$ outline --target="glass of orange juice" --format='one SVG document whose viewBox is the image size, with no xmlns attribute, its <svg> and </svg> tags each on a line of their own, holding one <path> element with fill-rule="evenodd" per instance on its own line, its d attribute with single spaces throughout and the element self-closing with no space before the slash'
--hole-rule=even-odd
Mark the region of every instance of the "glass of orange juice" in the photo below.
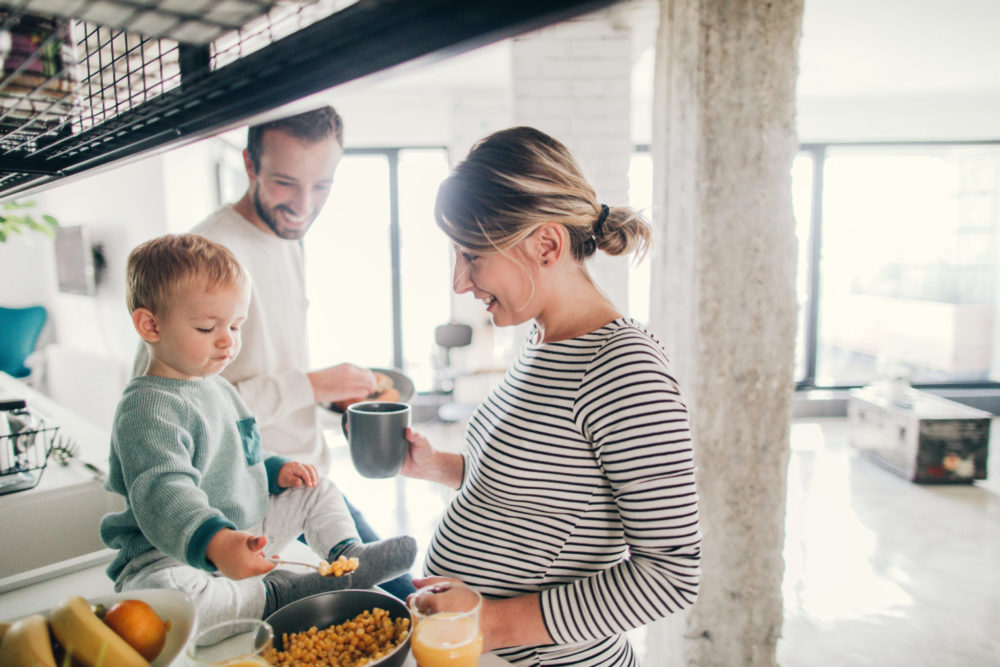
<svg viewBox="0 0 1000 667">
<path fill-rule="evenodd" d="M 198 632 L 187 648 L 187 653 L 191 663 L 198 667 L 268 667 L 272 664 L 273 630 L 269 624 L 264 621 L 256 619 L 235 619 L 210 626 Z"/>
<path fill-rule="evenodd" d="M 478 592 L 461 583 L 445 582 L 424 587 L 409 597 L 408 603 L 413 614 L 415 626 L 411 640 L 411 649 L 418 667 L 476 667 L 482 648 L 483 639 L 479 624 L 479 620 L 482 598 Z"/>
</svg>

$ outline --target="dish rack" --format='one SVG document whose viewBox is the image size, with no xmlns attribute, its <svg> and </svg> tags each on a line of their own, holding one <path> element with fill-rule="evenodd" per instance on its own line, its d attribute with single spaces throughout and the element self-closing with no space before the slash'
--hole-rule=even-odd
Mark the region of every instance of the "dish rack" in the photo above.
<svg viewBox="0 0 1000 667">
<path fill-rule="evenodd" d="M 59 427 L 47 424 L 43 418 L 29 410 L 24 401 L 9 401 L 0 403 L 0 495 L 34 488 L 39 482 L 46 466 Z"/>
</svg>

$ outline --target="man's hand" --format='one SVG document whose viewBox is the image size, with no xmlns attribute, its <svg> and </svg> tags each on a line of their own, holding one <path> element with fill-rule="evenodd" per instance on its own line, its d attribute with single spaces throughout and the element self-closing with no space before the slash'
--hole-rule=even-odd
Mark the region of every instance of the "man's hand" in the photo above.
<svg viewBox="0 0 1000 667">
<path fill-rule="evenodd" d="M 284 464 L 280 469 L 277 478 L 277 485 L 282 488 L 298 487 L 302 486 L 313 487 L 317 485 L 319 477 L 317 469 L 314 465 L 295 461 L 291 461 Z"/>
<path fill-rule="evenodd" d="M 263 553 L 267 541 L 266 537 L 254 535 L 245 531 L 236 531 L 229 529 L 222 529 L 215 534 L 210 541 L 206 550 L 206 558 L 213 563 L 223 575 L 235 580 L 239 580 L 267 573 L 275 568 L 275 564 L 267 560 Z"/>
<path fill-rule="evenodd" d="M 316 401 L 322 403 L 364 399 L 376 390 L 376 380 L 374 374 L 371 370 L 347 363 L 337 365 L 310 372 L 307 375 L 313 388 Z"/>
</svg>

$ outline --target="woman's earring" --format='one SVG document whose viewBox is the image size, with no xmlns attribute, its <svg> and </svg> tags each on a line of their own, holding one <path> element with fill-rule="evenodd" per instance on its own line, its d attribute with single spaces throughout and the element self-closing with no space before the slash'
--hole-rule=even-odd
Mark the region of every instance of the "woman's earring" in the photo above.
<svg viewBox="0 0 1000 667">
<path fill-rule="evenodd" d="M 548 260 L 543 260 L 543 265 L 548 265 Z"/>
</svg>

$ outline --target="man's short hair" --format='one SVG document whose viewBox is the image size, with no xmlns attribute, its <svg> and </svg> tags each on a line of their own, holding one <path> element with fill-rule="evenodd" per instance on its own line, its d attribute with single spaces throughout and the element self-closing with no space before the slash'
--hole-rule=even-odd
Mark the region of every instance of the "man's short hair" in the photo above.
<svg viewBox="0 0 1000 667">
<path fill-rule="evenodd" d="M 248 131 L 247 150 L 252 163 L 255 169 L 259 169 L 261 155 L 263 134 L 269 130 L 279 130 L 288 134 L 293 137 L 311 143 L 319 142 L 332 135 L 336 138 L 339 145 L 343 147 L 343 123 L 342 119 L 332 106 L 328 105 L 314 110 L 249 127 Z"/>
<path fill-rule="evenodd" d="M 132 250 L 127 259 L 126 282 L 126 301 L 130 314 L 139 308 L 145 308 L 156 314 L 164 313 L 174 291 L 180 287 L 199 280 L 207 289 L 232 285 L 244 287 L 249 286 L 249 276 L 229 249 L 200 235 L 189 234 L 168 234 L 146 241 Z"/>
</svg>

